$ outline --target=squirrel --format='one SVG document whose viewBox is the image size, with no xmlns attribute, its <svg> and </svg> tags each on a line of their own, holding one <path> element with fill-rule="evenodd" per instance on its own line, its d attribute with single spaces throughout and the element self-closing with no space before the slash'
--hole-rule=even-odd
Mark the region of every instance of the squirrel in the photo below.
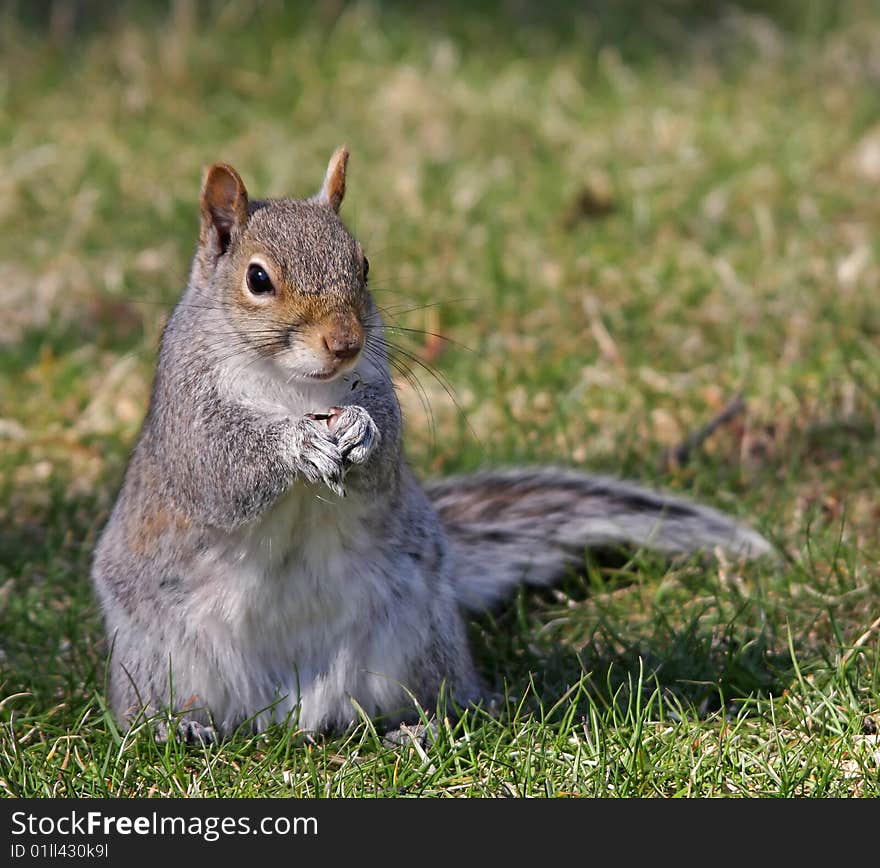
<svg viewBox="0 0 880 868">
<path fill-rule="evenodd" d="M 148 410 L 114 506 L 95 548 L 91 573 L 108 640 L 108 694 L 112 712 L 126 728 L 150 715 L 176 721 L 178 739 L 207 741 L 226 736 L 243 725 L 253 732 L 282 721 L 306 731 L 343 731 L 365 714 L 393 728 L 446 694 L 461 708 L 487 700 L 466 636 L 466 613 L 491 607 L 519 584 L 550 585 L 581 564 L 586 547 L 642 546 L 672 555 L 721 550 L 751 559 L 771 551 L 763 536 L 712 508 L 627 482 L 557 468 L 503 469 L 421 485 L 403 456 L 401 412 L 387 359 L 382 320 L 368 288 L 368 259 L 338 215 L 346 187 L 347 150 L 340 146 L 331 157 L 320 192 L 310 198 L 250 199 L 239 173 L 228 164 L 216 163 L 205 173 L 200 199 L 200 231 L 187 287 L 164 328 Z"/>
</svg>

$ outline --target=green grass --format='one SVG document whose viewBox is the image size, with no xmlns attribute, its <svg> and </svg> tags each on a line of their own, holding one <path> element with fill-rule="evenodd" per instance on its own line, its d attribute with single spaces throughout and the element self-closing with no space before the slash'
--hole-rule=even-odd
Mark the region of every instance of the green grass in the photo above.
<svg viewBox="0 0 880 868">
<path fill-rule="evenodd" d="M 562 4 L 501 3 L 483 15 L 458 2 L 435 11 L 404 3 L 321 3 L 310 12 L 276 3 L 77 4 L 81 14 L 66 20 L 59 4 L 6 4 L 0 15 L 0 791 L 9 796 L 195 795 L 880 796 L 880 669 L 876 620 L 880 612 L 880 85 L 880 10 L 871 2 L 630 3 L 573 19 Z M 638 478 L 695 496 L 751 521 L 781 546 L 785 566 L 669 564 L 643 553 L 611 566 L 590 560 L 556 592 L 525 594 L 471 626 L 473 646 L 489 682 L 512 698 L 499 720 L 469 712 L 427 749 L 383 746 L 368 721 L 343 737 L 310 744 L 280 728 L 206 749 L 156 743 L 146 730 L 121 735 L 104 709 L 101 620 L 87 580 L 90 551 L 110 508 L 146 404 L 159 333 L 185 278 L 195 242 L 200 172 L 215 159 L 233 162 L 255 195 L 312 194 L 334 147 L 345 141 L 353 152 L 343 216 L 365 246 L 378 301 L 399 324 L 452 337 L 443 350 L 410 341 L 450 383 L 455 401 L 430 374 L 421 377 L 432 413 L 401 383 L 410 459 L 424 476 L 516 463 L 562 463 Z M 747 413 L 715 434 L 684 468 L 665 468 L 659 458 L 741 391 Z"/>
</svg>

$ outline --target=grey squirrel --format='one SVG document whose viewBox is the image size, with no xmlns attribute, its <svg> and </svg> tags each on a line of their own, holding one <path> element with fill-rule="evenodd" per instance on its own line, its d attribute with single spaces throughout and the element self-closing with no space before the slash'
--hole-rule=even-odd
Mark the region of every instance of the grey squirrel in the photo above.
<svg viewBox="0 0 880 868">
<path fill-rule="evenodd" d="M 250 200 L 238 172 L 224 163 L 209 168 L 201 192 L 201 228 L 187 288 L 164 330 L 149 408 L 114 508 L 95 550 L 92 577 L 103 611 L 109 647 L 109 700 L 124 726 L 155 712 L 173 712 L 182 738 L 204 740 L 228 734 L 243 724 L 256 731 L 280 720 L 313 732 L 347 728 L 364 713 L 393 725 L 409 718 L 415 706 L 433 709 L 442 690 L 462 705 L 481 702 L 486 694 L 469 649 L 463 612 L 493 605 L 519 584 L 548 585 L 582 562 L 586 546 L 641 545 L 669 554 L 721 549 L 751 558 L 771 550 L 762 536 L 713 509 L 629 483 L 560 469 L 500 470 L 421 486 L 403 457 L 401 413 L 386 358 L 382 321 L 368 289 L 368 259 L 337 215 L 344 196 L 348 151 L 341 147 L 332 155 L 320 193 L 308 199 Z"/>
</svg>

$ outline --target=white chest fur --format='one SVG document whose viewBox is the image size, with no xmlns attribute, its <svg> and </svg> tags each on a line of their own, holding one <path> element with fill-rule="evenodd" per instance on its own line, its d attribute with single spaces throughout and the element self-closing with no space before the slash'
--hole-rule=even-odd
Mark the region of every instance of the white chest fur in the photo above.
<svg viewBox="0 0 880 868">
<path fill-rule="evenodd" d="M 185 656 L 191 663 L 188 673 L 174 673 L 181 687 L 189 683 L 220 724 L 227 726 L 257 714 L 257 726 L 285 719 L 294 711 L 300 726 L 309 729 L 332 723 L 345 724 L 356 718 L 352 697 L 372 715 L 399 701 L 405 676 L 401 647 L 416 648 L 422 632 L 417 611 L 398 610 L 395 618 L 389 618 L 391 584 L 400 584 L 400 570 L 412 570 L 409 559 L 396 557 L 378 545 L 370 518 L 376 512 L 375 498 L 337 497 L 318 485 L 298 484 L 260 520 L 231 533 L 217 536 L 198 559 L 186 617 L 193 643 Z M 422 577 L 414 571 L 409 578 L 414 601 L 421 597 Z"/>
</svg>

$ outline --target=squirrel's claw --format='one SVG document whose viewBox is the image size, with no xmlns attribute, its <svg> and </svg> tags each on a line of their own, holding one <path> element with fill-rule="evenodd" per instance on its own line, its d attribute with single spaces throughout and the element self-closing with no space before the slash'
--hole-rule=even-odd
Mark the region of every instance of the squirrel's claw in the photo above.
<svg viewBox="0 0 880 868">
<path fill-rule="evenodd" d="M 346 465 L 363 464 L 374 451 L 381 438 L 378 428 L 366 409 L 355 404 L 344 407 L 332 407 L 329 412 L 331 417 L 328 424 L 334 436 L 341 455 Z"/>
<path fill-rule="evenodd" d="M 295 467 L 298 473 L 309 482 L 322 482 L 332 491 L 341 497 L 345 496 L 342 481 L 344 466 L 342 454 L 335 439 L 328 429 L 326 419 L 316 414 L 308 414 L 296 429 Z"/>
</svg>

